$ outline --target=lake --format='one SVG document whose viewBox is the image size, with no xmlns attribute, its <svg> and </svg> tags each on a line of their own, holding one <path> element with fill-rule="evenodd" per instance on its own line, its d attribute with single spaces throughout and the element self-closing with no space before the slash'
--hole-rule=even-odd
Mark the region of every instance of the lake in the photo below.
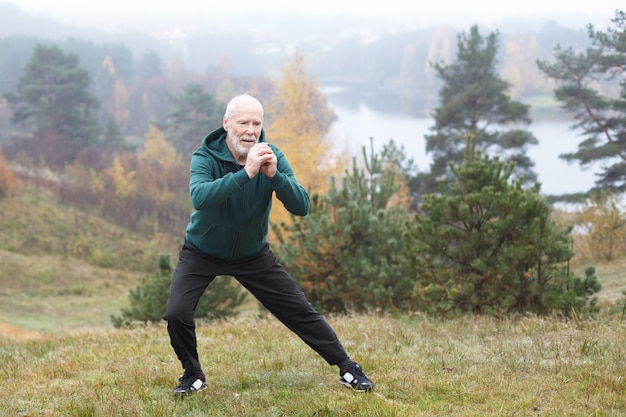
<svg viewBox="0 0 626 417">
<path fill-rule="evenodd" d="M 363 102 L 346 106 L 340 101 L 333 101 L 333 95 L 327 95 L 330 106 L 338 117 L 331 129 L 331 136 L 340 147 L 347 146 L 351 153 L 360 156 L 361 146 L 367 146 L 369 150 L 370 137 L 374 138 L 374 148 L 379 151 L 391 138 L 399 145 L 404 146 L 407 156 L 413 158 L 420 171 L 427 171 L 430 164 L 430 157 L 425 154 L 425 142 L 424 135 L 430 134 L 430 127 L 434 126 L 434 121 L 426 117 L 414 117 L 400 113 L 393 114 L 377 111 Z M 560 194 L 582 192 L 589 190 L 594 184 L 595 179 L 594 170 L 584 170 L 576 163 L 570 164 L 558 158 L 559 154 L 576 151 L 581 138 L 569 128 L 571 121 L 541 121 L 532 123 L 529 129 L 539 141 L 538 145 L 529 150 L 529 157 L 535 161 L 535 172 L 537 172 L 542 194 Z"/>
</svg>

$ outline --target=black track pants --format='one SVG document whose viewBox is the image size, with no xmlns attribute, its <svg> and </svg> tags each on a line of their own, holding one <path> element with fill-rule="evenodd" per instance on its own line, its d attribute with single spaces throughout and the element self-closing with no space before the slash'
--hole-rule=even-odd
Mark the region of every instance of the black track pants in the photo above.
<svg viewBox="0 0 626 417">
<path fill-rule="evenodd" d="M 209 284 L 217 275 L 229 275 L 234 277 L 276 317 L 331 365 L 339 365 L 349 359 L 347 354 L 334 331 L 321 314 L 314 309 L 305 296 L 268 247 L 254 257 L 236 261 L 226 261 L 201 254 L 183 245 L 179 253 L 179 260 L 173 273 L 166 310 L 163 318 L 169 322 L 167 326 L 171 344 L 186 373 L 194 373 L 202 371 L 198 356 L 195 329 L 194 312 L 200 298 Z"/>
</svg>

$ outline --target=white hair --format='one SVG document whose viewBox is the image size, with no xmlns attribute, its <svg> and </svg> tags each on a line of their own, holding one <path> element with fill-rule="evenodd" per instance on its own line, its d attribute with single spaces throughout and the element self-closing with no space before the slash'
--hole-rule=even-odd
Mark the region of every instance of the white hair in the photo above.
<svg viewBox="0 0 626 417">
<path fill-rule="evenodd" d="M 236 108 L 237 104 L 243 100 L 247 100 L 256 103 L 260 108 L 261 112 L 261 116 L 263 116 L 263 107 L 260 101 L 254 97 L 246 93 L 235 96 L 228 102 L 225 112 L 224 117 L 229 118 L 233 116 L 236 112 Z"/>
</svg>

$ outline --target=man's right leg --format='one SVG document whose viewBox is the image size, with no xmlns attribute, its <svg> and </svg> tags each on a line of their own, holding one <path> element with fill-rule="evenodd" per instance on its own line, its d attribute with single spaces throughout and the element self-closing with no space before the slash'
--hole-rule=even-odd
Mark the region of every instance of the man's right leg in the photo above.
<svg viewBox="0 0 626 417">
<path fill-rule="evenodd" d="M 183 247 L 179 253 L 179 259 L 172 276 L 172 281 L 170 285 L 166 311 L 163 317 L 168 323 L 167 327 L 171 344 L 185 371 L 180 385 L 175 392 L 180 388 L 186 390 L 186 384 L 193 388 L 193 384 L 199 379 L 204 379 L 200 362 L 198 357 L 194 313 L 200 298 L 209 284 L 215 277 L 212 273 L 211 263 L 195 252 Z"/>
</svg>

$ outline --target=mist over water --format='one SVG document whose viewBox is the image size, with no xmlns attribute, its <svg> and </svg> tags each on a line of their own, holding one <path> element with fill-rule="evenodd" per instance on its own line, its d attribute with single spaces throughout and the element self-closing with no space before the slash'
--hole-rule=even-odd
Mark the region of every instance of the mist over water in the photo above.
<svg viewBox="0 0 626 417">
<path fill-rule="evenodd" d="M 393 114 L 374 110 L 363 102 L 347 106 L 343 100 L 334 100 L 334 95 L 328 94 L 327 98 L 338 119 L 332 126 L 330 136 L 335 141 L 338 149 L 346 149 L 353 155 L 360 157 L 361 148 L 365 146 L 369 150 L 370 138 L 373 138 L 374 149 L 379 150 L 392 139 L 399 146 L 404 146 L 408 158 L 413 158 L 420 171 L 428 171 L 431 160 L 430 156 L 426 155 L 424 135 L 431 134 L 430 128 L 434 125 L 434 120 L 426 115 L 415 116 L 398 113 Z M 581 138 L 568 127 L 573 123 L 567 120 L 541 120 L 531 124 L 529 128 L 540 143 L 529 150 L 529 157 L 535 161 L 535 167 L 541 187 L 541 192 L 546 195 L 585 192 L 593 186 L 595 179 L 594 169 L 584 170 L 576 163 L 569 164 L 557 156 L 561 154 L 575 151 Z"/>
</svg>

